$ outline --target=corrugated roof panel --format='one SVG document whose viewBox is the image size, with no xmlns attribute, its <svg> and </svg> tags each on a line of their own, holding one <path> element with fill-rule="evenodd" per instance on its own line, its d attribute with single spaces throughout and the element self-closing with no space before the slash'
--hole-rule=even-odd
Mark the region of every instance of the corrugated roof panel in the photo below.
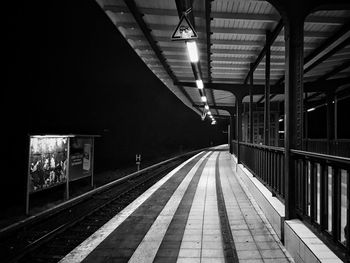
<svg viewBox="0 0 350 263">
<path fill-rule="evenodd" d="M 261 95 L 253 95 L 253 102 L 258 102 L 263 96 Z M 249 96 L 245 96 L 242 101 L 245 103 L 249 103 L 250 102 L 250 98 Z"/>
<path fill-rule="evenodd" d="M 172 9 L 176 10 L 176 6 L 175 1 L 171 0 L 154 0 L 150 1 L 140 0 L 135 0 L 136 3 L 138 7 L 148 8 L 167 9 Z"/>
</svg>

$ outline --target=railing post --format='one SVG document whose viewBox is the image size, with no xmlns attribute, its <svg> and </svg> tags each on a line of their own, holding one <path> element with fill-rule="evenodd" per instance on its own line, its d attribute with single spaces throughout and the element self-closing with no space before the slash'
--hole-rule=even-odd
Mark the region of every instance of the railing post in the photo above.
<svg viewBox="0 0 350 263">
<path fill-rule="evenodd" d="M 271 35 L 270 31 L 266 31 L 266 45 L 265 66 L 265 93 L 264 114 L 264 144 L 269 146 L 270 136 L 269 128 L 270 124 L 270 57 L 271 51 L 270 53 L 271 46 L 270 35 Z"/>
<path fill-rule="evenodd" d="M 240 143 L 242 139 L 242 97 L 238 96 L 236 98 L 236 131 L 237 149 L 237 164 L 240 163 L 241 163 L 240 148 Z"/>
<path fill-rule="evenodd" d="M 285 24 L 285 38 L 286 58 L 285 81 L 285 178 L 285 206 L 286 212 L 285 216 L 287 220 L 292 219 L 296 217 L 296 203 L 295 199 L 296 191 L 296 180 L 294 162 L 290 150 L 293 149 L 302 149 L 303 125 L 303 68 L 304 64 L 303 59 L 303 44 L 304 38 L 303 34 L 304 20 L 296 11 L 295 16 Z"/>
<path fill-rule="evenodd" d="M 254 129 L 253 124 L 253 96 L 252 91 L 254 83 L 254 72 L 252 72 L 251 76 L 250 74 L 250 79 L 249 96 L 249 122 L 250 126 L 249 135 L 249 139 L 250 143 L 254 143 L 253 140 Z M 251 71 L 253 67 L 253 63 L 251 63 L 250 65 Z"/>
</svg>

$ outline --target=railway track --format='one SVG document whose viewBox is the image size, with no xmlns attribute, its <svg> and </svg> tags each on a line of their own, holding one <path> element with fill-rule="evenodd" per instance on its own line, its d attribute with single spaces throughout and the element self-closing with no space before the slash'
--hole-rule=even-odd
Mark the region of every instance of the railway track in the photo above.
<svg viewBox="0 0 350 263">
<path fill-rule="evenodd" d="M 135 176 L 133 176 L 105 190 L 92 195 L 84 200 L 42 219 L 38 218 L 34 223 L 19 225 L 14 229 L 0 234 L 0 253 L 2 256 L 2 262 L 57 262 L 108 221 L 161 178 L 185 160 L 191 156 L 186 155 L 164 163 Z"/>
</svg>

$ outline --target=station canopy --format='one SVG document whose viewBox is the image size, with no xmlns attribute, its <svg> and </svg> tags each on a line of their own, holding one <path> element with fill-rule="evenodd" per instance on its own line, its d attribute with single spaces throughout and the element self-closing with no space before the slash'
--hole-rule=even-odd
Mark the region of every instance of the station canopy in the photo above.
<svg viewBox="0 0 350 263">
<path fill-rule="evenodd" d="M 196 41 L 199 52 L 199 66 L 209 106 L 235 106 L 235 96 L 229 91 L 222 89 L 208 89 L 208 83 L 214 84 L 249 84 L 249 77 L 251 66 L 255 68 L 253 75 L 254 85 L 262 85 L 261 94 L 253 95 L 253 102 L 264 103 L 263 87 L 265 83 L 265 54 L 267 42 L 267 31 L 270 32 L 271 45 L 270 78 L 271 87 L 278 85 L 283 85 L 285 66 L 285 47 L 283 22 L 279 13 L 269 2 L 258 0 L 217 0 L 213 1 L 193 1 L 193 6 L 188 15 L 198 36 Z M 187 51 L 185 41 L 172 41 L 171 37 L 179 23 L 182 13 L 178 8 L 177 1 L 173 0 L 97 0 L 100 6 L 139 56 L 155 75 L 185 104 L 201 115 L 203 104 L 200 93 L 194 84 L 195 80 L 194 72 Z M 344 81 L 345 85 L 349 85 L 350 69 L 350 10 L 345 10 L 316 11 L 307 17 L 304 24 L 304 83 L 317 83 L 321 81 Z M 321 100 L 325 92 L 310 91 L 307 95 L 312 100 Z M 284 101 L 284 96 L 282 91 L 280 94 L 272 94 L 269 101 Z M 220 116 L 228 116 L 228 111 L 213 108 L 213 114 Z M 250 97 L 245 97 L 242 102 L 248 102 Z"/>
</svg>

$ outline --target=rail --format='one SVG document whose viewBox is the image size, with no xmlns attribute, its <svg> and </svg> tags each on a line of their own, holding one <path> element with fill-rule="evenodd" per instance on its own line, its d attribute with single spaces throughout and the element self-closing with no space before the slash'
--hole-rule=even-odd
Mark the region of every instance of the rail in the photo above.
<svg viewBox="0 0 350 263">
<path fill-rule="evenodd" d="M 17 229 L 22 227 L 32 225 L 38 221 L 52 216 L 67 208 L 77 204 L 87 199 L 96 194 L 107 190 L 127 180 L 138 177 L 140 175 L 151 170 L 180 158 L 196 154 L 202 151 L 208 150 L 210 148 L 201 149 L 185 153 L 166 160 L 143 169 L 106 184 L 69 200 L 49 209 L 34 215 L 28 217 L 2 229 L 0 229 L 0 237 L 10 234 Z"/>
</svg>

